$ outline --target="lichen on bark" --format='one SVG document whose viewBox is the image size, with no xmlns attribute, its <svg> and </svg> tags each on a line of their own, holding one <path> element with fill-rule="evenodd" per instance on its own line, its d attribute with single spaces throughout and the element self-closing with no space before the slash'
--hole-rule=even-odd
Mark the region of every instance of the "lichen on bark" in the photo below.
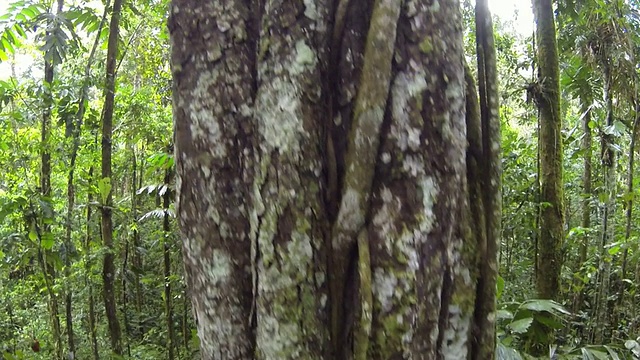
<svg viewBox="0 0 640 360">
<path fill-rule="evenodd" d="M 174 105 L 179 222 L 183 236 L 185 266 L 197 320 L 203 358 L 310 359 L 465 358 L 470 348 L 477 273 L 468 194 L 462 39 L 458 1 L 349 0 L 339 7 L 345 16 L 340 32 L 330 28 L 335 5 L 326 0 L 278 1 L 233 0 L 225 4 L 173 0 L 170 27 L 173 45 Z"/>
</svg>

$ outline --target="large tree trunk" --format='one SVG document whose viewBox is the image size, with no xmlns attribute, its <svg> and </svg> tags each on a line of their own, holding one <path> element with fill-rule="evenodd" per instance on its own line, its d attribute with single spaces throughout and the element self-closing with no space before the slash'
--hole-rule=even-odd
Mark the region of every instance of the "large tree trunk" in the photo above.
<svg viewBox="0 0 640 360">
<path fill-rule="evenodd" d="M 538 81 L 535 93 L 535 99 L 539 110 L 540 132 L 539 144 L 540 154 L 540 182 L 541 186 L 540 201 L 541 212 L 540 221 L 540 237 L 538 246 L 537 287 L 538 294 L 541 298 L 554 299 L 559 295 L 560 279 L 560 272 L 562 264 L 562 245 L 564 238 L 563 206 L 562 153 L 562 143 L 561 124 L 558 56 L 554 15 L 551 0 L 533 0 L 534 13 L 536 24 L 536 36 L 538 47 L 537 57 L 539 70 Z"/>
<path fill-rule="evenodd" d="M 115 79 L 120 12 L 122 5 L 122 0 L 114 0 L 109 31 L 106 68 L 105 101 L 103 110 L 102 133 L 102 180 L 109 184 L 113 184 L 112 173 L 112 136 L 115 90 Z M 103 287 L 105 310 L 108 322 L 112 351 L 118 355 L 122 355 L 122 346 L 120 325 L 117 316 L 117 309 L 115 297 L 115 274 L 112 214 L 112 195 L 111 186 L 109 186 L 108 193 L 103 201 L 101 208 L 102 215 L 101 220 L 103 242 L 106 250 L 103 261 Z"/>
<path fill-rule="evenodd" d="M 268 3 L 234 0 L 222 5 L 191 0 L 173 0 L 169 25 L 172 42 L 178 219 L 183 238 L 183 257 L 204 359 L 386 359 L 410 357 L 436 359 L 492 358 L 493 344 L 481 345 L 479 339 L 494 339 L 493 326 L 480 325 L 479 318 L 493 317 L 494 293 L 485 289 L 495 281 L 497 266 L 481 269 L 480 260 L 495 259 L 495 242 L 499 229 L 499 179 L 477 181 L 475 197 L 467 189 L 467 156 L 477 156 L 477 171 L 498 175 L 499 140 L 496 136 L 497 104 L 495 94 L 480 99 L 492 109 L 484 120 L 476 110 L 477 139 L 487 136 L 489 152 L 480 145 L 475 154 L 467 154 L 465 88 L 459 3 L 454 0 L 432 2 L 368 0 Z M 483 220 L 472 218 L 470 206 L 482 206 Z M 470 354 L 482 346 L 481 355 Z M 480 245 L 477 230 L 485 240 Z"/>
</svg>

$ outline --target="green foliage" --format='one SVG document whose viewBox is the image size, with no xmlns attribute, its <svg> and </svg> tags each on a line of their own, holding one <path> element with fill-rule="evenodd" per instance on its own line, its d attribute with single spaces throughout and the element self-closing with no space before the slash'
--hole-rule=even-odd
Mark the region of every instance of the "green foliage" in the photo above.
<svg viewBox="0 0 640 360">
<path fill-rule="evenodd" d="M 123 14 L 123 29 L 113 139 L 113 177 L 100 179 L 100 126 L 105 49 L 108 27 L 100 28 L 102 8 L 66 4 L 60 14 L 36 1 L 13 1 L 0 16 L 0 62 L 12 62 L 24 53 L 33 56 L 32 64 L 16 64 L 16 77 L 0 78 L 0 163 L 4 165 L 0 178 L 0 294 L 0 350 L 7 350 L 4 359 L 51 359 L 55 357 L 49 305 L 52 297 L 57 298 L 59 319 L 65 336 L 65 294 L 71 294 L 77 359 L 91 358 L 92 349 L 88 315 L 92 310 L 98 321 L 96 325 L 98 352 L 101 358 L 110 358 L 108 333 L 102 300 L 102 258 L 108 250 L 101 245 L 99 211 L 111 193 L 117 273 L 116 289 L 120 318 L 124 320 L 125 341 L 131 351 L 122 358 L 153 359 L 166 357 L 167 325 L 163 312 L 165 280 L 163 272 L 164 240 L 168 243 L 171 265 L 167 279 L 172 289 L 174 344 L 179 359 L 191 359 L 194 341 L 189 299 L 185 295 L 179 250 L 176 239 L 172 205 L 167 209 L 158 209 L 156 201 L 173 188 L 174 184 L 163 184 L 164 171 L 174 166 L 172 157 L 165 148 L 171 140 L 170 76 L 167 55 L 168 45 L 165 22 L 166 2 L 141 2 L 127 6 Z M 43 197 L 39 188 L 40 164 L 43 150 L 50 152 L 52 161 L 51 196 Z M 74 163 L 74 205 L 70 210 L 70 242 L 66 241 L 69 172 Z M 44 58 L 56 67 L 53 83 L 43 83 L 40 67 Z M 47 108 L 51 109 L 51 126 L 46 144 L 41 142 L 41 118 Z M 91 44 L 97 36 L 99 46 L 87 77 L 88 51 L 81 43 Z M 33 337 L 41 343 L 41 352 L 36 354 L 30 348 Z M 161 221 L 168 214 L 171 231 L 164 234 Z M 153 188 L 145 197 L 135 191 L 146 187 Z M 73 156 L 74 136 L 78 133 L 77 153 Z M 84 117 L 78 118 L 80 106 L 85 108 Z M 133 181 L 133 161 L 137 178 Z M 94 307 L 89 309 L 90 298 Z"/>
</svg>

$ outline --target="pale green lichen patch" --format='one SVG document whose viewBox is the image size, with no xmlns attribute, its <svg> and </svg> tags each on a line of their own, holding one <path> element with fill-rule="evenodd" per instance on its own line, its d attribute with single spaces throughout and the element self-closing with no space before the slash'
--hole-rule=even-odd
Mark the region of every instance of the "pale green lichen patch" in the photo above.
<svg viewBox="0 0 640 360">
<path fill-rule="evenodd" d="M 305 232 L 309 229 L 309 222 L 303 217 L 299 217 L 288 241 L 283 246 L 273 243 L 273 237 L 277 236 L 277 229 L 272 226 L 279 217 L 275 208 L 267 208 L 260 229 L 259 246 L 262 256 L 258 266 L 259 281 L 258 288 L 258 312 L 257 343 L 259 344 L 258 359 L 293 359 L 304 358 L 305 334 L 306 329 L 300 326 L 315 324 L 315 315 L 320 299 L 316 299 L 312 292 L 311 283 L 318 274 L 313 271 L 313 249 L 310 236 Z"/>
<path fill-rule="evenodd" d="M 468 351 L 468 338 L 470 331 L 471 319 L 470 312 L 464 311 L 458 306 L 454 304 L 449 306 L 448 311 L 449 316 L 447 329 L 443 333 L 443 337 L 440 352 L 444 360 L 466 360 Z"/>
<path fill-rule="evenodd" d="M 390 311 L 393 306 L 393 299 L 399 279 L 392 273 L 388 272 L 381 268 L 375 268 L 373 275 L 373 292 L 383 314 Z"/>
<path fill-rule="evenodd" d="M 436 217 L 434 210 L 437 197 L 439 193 L 438 185 L 437 184 L 433 177 L 428 176 L 424 176 L 419 183 L 422 197 L 423 209 L 420 219 L 420 224 L 419 228 L 421 232 L 426 233 L 430 232 L 435 225 Z"/>
<path fill-rule="evenodd" d="M 206 274 L 209 278 L 214 286 L 224 284 L 230 280 L 231 270 L 231 261 L 229 257 L 226 253 L 221 250 L 217 249 L 213 249 L 212 252 L 213 252 L 211 260 L 207 265 L 209 267 L 204 270 Z M 215 292 L 220 290 L 213 289 L 211 290 Z"/>
<path fill-rule="evenodd" d="M 352 188 L 347 188 L 344 193 L 338 217 L 339 228 L 349 231 L 357 231 L 362 225 L 365 219 L 364 208 L 365 200 L 360 192 Z M 334 244 L 334 246 L 339 246 L 339 244 Z"/>
<path fill-rule="evenodd" d="M 314 51 L 302 40 L 299 40 L 296 44 L 296 57 L 293 63 L 292 74 L 299 74 L 303 72 L 311 67 L 315 67 L 317 62 L 316 55 Z"/>
<path fill-rule="evenodd" d="M 312 20 L 318 20 L 319 16 L 318 10 L 316 5 L 315 0 L 304 0 L 304 7 L 305 5 L 304 15 L 308 18 Z"/>
<path fill-rule="evenodd" d="M 388 188 L 383 187 L 381 191 L 382 206 L 379 209 L 375 214 L 372 222 L 378 232 L 385 235 L 383 238 L 385 249 L 388 253 L 392 253 L 394 239 L 392 235 L 397 232 L 396 226 L 393 220 L 395 215 L 399 213 L 401 208 L 401 203 L 400 199 L 396 198 Z"/>
<path fill-rule="evenodd" d="M 258 120 L 259 130 L 265 140 L 267 152 L 277 148 L 281 154 L 288 153 L 297 154 L 300 149 L 300 141 L 309 137 L 304 128 L 304 115 L 302 111 L 302 102 L 303 92 L 296 78 L 302 77 L 317 66 L 317 57 L 315 51 L 308 46 L 304 40 L 298 40 L 294 49 L 287 50 L 291 52 L 284 55 L 284 59 L 276 63 L 271 69 L 277 76 L 269 81 L 264 81 L 258 90 L 255 113 Z M 272 44 L 271 52 L 284 51 L 276 44 Z M 260 67 L 260 74 L 264 74 L 265 67 Z"/>
<path fill-rule="evenodd" d="M 427 55 L 433 51 L 433 44 L 430 38 L 429 37 L 425 37 L 420 44 L 420 50 L 426 55 Z"/>
<path fill-rule="evenodd" d="M 390 133 L 390 137 L 395 140 L 397 145 L 400 150 L 405 151 L 410 148 L 413 151 L 418 151 L 421 145 L 421 136 L 423 124 L 420 116 L 408 112 L 415 108 L 413 105 L 422 99 L 422 92 L 427 89 L 426 74 L 422 71 L 408 73 L 402 72 L 396 75 L 391 89 L 392 99 L 392 114 L 394 121 L 391 126 Z"/>
<path fill-rule="evenodd" d="M 212 95 L 212 90 L 218 82 L 219 73 L 215 70 L 200 72 L 195 86 L 190 93 L 190 98 L 188 99 L 178 96 L 176 105 L 185 110 L 186 114 L 190 119 L 189 126 L 190 133 L 192 140 L 196 143 L 205 143 L 212 144 L 214 147 L 210 153 L 217 158 L 222 158 L 226 156 L 226 148 L 222 139 L 222 134 L 219 125 L 218 120 L 215 115 L 220 110 L 218 101 Z"/>
<path fill-rule="evenodd" d="M 301 117 L 301 107 L 299 90 L 291 83 L 278 79 L 271 83 L 264 84 L 259 91 L 256 108 L 256 114 L 258 121 L 260 132 L 264 138 L 267 149 L 278 149 L 280 153 L 295 152 L 299 150 L 299 143 L 304 132 L 303 123 Z"/>
</svg>

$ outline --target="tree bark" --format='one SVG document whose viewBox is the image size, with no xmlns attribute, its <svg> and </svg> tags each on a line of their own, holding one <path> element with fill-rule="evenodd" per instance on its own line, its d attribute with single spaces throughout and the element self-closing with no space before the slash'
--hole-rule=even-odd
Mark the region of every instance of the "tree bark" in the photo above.
<svg viewBox="0 0 640 360">
<path fill-rule="evenodd" d="M 357 0 L 270 3 L 236 0 L 223 5 L 192 0 L 174 0 L 170 8 L 176 159 L 178 221 L 183 238 L 183 257 L 204 359 L 360 359 L 427 358 L 466 359 L 479 346 L 474 337 L 493 339 L 493 329 L 477 326 L 475 314 L 493 315 L 494 292 L 478 291 L 480 276 L 486 281 L 483 288 L 495 280 L 497 267 L 480 269 L 478 247 L 494 252 L 488 243 L 477 244 L 476 225 L 495 230 L 499 183 L 478 183 L 480 193 L 486 192 L 490 210 L 481 224 L 471 222 L 471 206 L 486 197 L 471 197 L 468 189 L 463 52 L 458 0 L 447 0 L 436 3 Z M 499 141 L 494 147 L 496 122 L 477 131 L 491 140 L 491 152 L 480 151 L 479 171 L 500 174 L 492 157 L 499 155 Z M 479 358 L 492 358 L 492 350 L 488 344 Z M 497 107 L 486 120 L 497 119 Z M 483 98 L 493 108 L 496 98 Z"/>
<path fill-rule="evenodd" d="M 118 36 L 120 15 L 123 0 L 114 0 L 110 25 L 107 52 L 105 92 L 104 90 L 105 101 L 103 110 L 102 129 L 102 166 L 101 170 L 102 180 L 109 184 L 113 184 L 112 173 L 112 137 L 115 91 L 115 84 Z M 115 297 L 115 274 L 112 214 L 112 192 L 111 185 L 101 207 L 101 214 L 102 239 L 106 250 L 103 261 L 103 290 L 106 316 L 108 321 L 112 351 L 117 355 L 122 355 L 122 345 L 120 324 L 117 315 L 117 307 Z"/>
<path fill-rule="evenodd" d="M 536 36 L 538 47 L 537 56 L 539 73 L 535 93 L 535 100 L 539 110 L 540 132 L 539 144 L 540 154 L 540 184 L 541 188 L 540 199 L 541 214 L 540 219 L 540 236 L 538 246 L 538 262 L 536 282 L 539 297 L 549 299 L 555 299 L 559 296 L 560 280 L 560 272 L 562 265 L 562 246 L 564 238 L 564 227 L 562 163 L 562 145 L 559 79 L 558 55 L 554 14 L 551 0 L 533 0 L 534 15 L 536 23 Z"/>
</svg>

